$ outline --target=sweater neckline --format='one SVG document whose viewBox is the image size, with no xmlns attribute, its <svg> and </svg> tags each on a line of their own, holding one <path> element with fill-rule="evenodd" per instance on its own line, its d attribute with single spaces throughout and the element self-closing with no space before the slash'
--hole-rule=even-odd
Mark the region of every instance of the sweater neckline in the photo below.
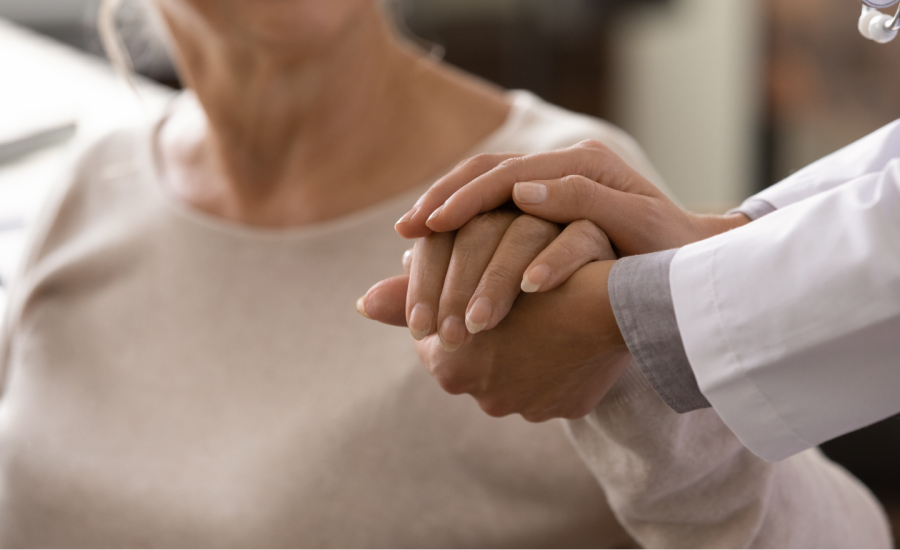
<svg viewBox="0 0 900 550">
<path fill-rule="evenodd" d="M 164 176 L 162 172 L 158 138 L 162 127 L 190 91 L 178 95 L 169 102 L 161 115 L 153 124 L 149 125 L 144 133 L 145 146 L 141 148 L 149 169 L 149 184 L 166 209 L 188 223 L 217 233 L 243 238 L 273 240 L 293 240 L 319 237 L 347 230 L 387 215 L 415 202 L 430 186 L 435 179 L 358 210 L 327 220 L 301 226 L 277 228 L 240 223 L 227 220 L 193 207 L 166 191 L 162 183 Z M 510 101 L 510 109 L 506 119 L 500 126 L 470 149 L 462 158 L 466 158 L 482 153 L 494 153 L 505 152 L 504 145 L 519 131 L 527 113 L 539 99 L 534 94 L 524 90 L 511 90 L 506 93 Z"/>
</svg>

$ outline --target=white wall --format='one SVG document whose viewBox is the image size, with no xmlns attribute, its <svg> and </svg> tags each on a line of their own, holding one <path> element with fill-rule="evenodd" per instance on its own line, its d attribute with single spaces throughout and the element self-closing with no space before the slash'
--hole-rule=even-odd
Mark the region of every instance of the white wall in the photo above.
<svg viewBox="0 0 900 550">
<path fill-rule="evenodd" d="M 681 201 L 689 207 L 704 211 L 720 211 L 735 205 L 752 193 L 756 176 L 756 140 L 763 93 L 762 62 L 763 31 L 762 26 L 762 2 L 758 0 L 672 0 L 664 6 L 646 6 L 629 14 L 615 30 L 615 121 L 635 136 Z"/>
</svg>

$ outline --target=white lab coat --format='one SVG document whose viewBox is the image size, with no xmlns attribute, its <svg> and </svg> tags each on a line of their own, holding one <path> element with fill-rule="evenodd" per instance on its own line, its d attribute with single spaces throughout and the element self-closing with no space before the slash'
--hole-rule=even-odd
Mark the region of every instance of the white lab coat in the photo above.
<svg viewBox="0 0 900 550">
<path fill-rule="evenodd" d="M 701 390 L 725 422 L 751 451 L 770 461 L 779 460 L 840 435 L 900 413 L 900 124 L 899 120 L 808 167 L 756 196 L 779 209 L 740 229 L 682 248 L 671 263 L 670 278 L 674 305 L 685 348 Z"/>
</svg>

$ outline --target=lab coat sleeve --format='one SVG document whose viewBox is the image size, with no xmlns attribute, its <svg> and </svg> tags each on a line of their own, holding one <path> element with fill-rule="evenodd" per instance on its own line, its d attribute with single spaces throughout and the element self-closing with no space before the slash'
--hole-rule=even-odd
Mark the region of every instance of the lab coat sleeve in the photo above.
<svg viewBox="0 0 900 550">
<path fill-rule="evenodd" d="M 894 159 L 878 172 L 869 173 L 784 207 L 742 228 L 684 247 L 675 255 L 670 267 L 670 283 L 675 312 L 685 350 L 700 389 L 724 421 L 750 450 L 768 460 L 776 461 L 900 412 L 900 177 L 900 159 Z"/>
<path fill-rule="evenodd" d="M 882 509 L 867 489 L 841 468 L 830 462 L 815 448 L 775 464 L 764 461 L 745 448 L 711 408 L 678 415 L 661 400 L 638 369 L 632 365 L 588 418 L 566 422 L 568 431 L 581 456 L 603 488 L 618 520 L 643 548 L 733 548 L 756 547 L 787 548 L 892 548 L 889 528 Z"/>
<path fill-rule="evenodd" d="M 780 209 L 827 191 L 863 176 L 881 171 L 897 156 L 900 149 L 900 119 L 830 155 L 800 170 L 784 180 L 749 198 L 737 211 L 745 211 L 756 212 L 761 205 L 768 204 L 774 209 Z M 752 220 L 762 216 L 750 215 Z"/>
<path fill-rule="evenodd" d="M 669 275 L 671 263 L 678 249 L 622 258 L 614 265 L 609 277 L 608 286 L 611 305 L 619 328 L 634 361 L 663 400 L 676 412 L 683 413 L 711 406 L 700 390 L 684 348 L 678 326 L 671 294 Z"/>
<path fill-rule="evenodd" d="M 754 197 L 745 201 L 740 207 L 731 210 L 726 213 L 726 215 L 737 213 L 743 214 L 752 221 L 754 221 L 778 209 L 768 201 Z"/>
</svg>

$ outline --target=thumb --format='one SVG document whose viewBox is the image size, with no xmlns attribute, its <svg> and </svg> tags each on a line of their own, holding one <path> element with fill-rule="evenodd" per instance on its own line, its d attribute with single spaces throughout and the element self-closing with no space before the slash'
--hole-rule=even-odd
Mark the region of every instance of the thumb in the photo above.
<svg viewBox="0 0 900 550">
<path fill-rule="evenodd" d="M 407 327 L 405 307 L 409 280 L 409 275 L 401 275 L 384 280 L 376 284 L 362 297 L 357 302 L 357 311 L 362 315 L 370 319 L 389 325 Z"/>
</svg>

